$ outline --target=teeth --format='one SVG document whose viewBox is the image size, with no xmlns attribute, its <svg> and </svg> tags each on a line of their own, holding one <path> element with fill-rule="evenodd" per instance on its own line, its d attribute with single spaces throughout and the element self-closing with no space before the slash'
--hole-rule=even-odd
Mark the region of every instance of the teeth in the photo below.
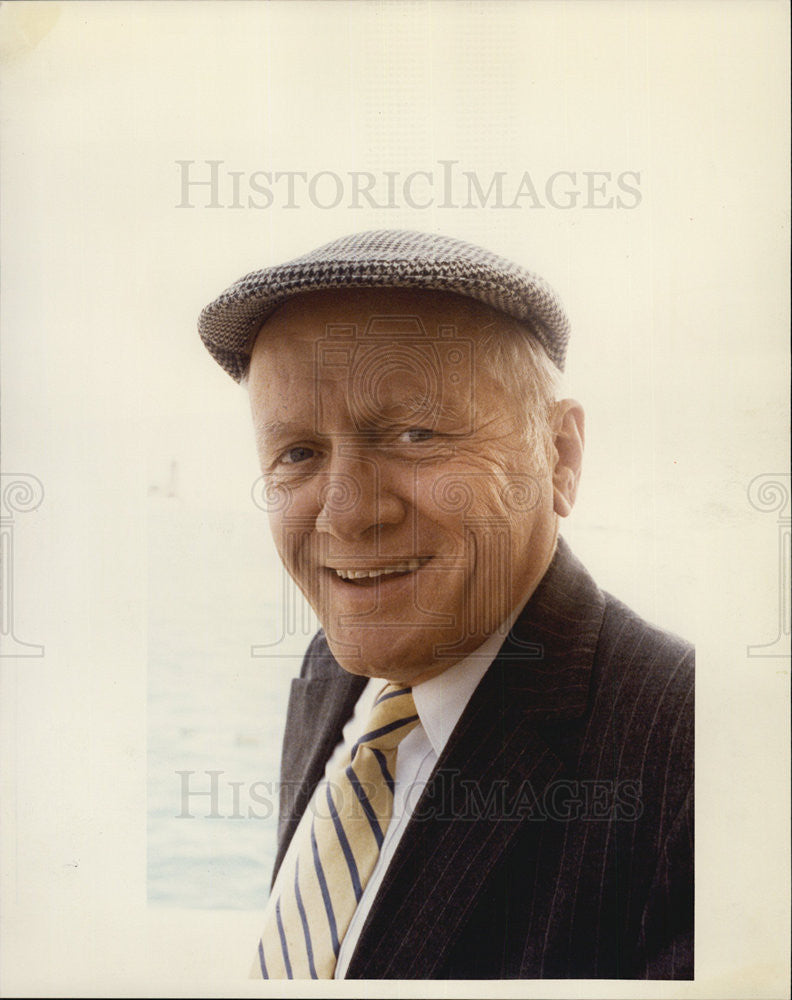
<svg viewBox="0 0 792 1000">
<path fill-rule="evenodd" d="M 350 580 L 368 578 L 374 578 L 386 575 L 409 572 L 416 570 L 422 565 L 422 559 L 412 559 L 403 563 L 371 570 L 362 570 L 336 569 L 335 571 L 340 578 Z"/>
</svg>

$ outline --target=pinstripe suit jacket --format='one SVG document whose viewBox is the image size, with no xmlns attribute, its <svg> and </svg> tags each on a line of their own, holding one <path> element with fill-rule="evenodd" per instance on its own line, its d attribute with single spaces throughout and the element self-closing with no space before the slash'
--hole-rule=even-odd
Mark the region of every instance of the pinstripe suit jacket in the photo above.
<svg viewBox="0 0 792 1000">
<path fill-rule="evenodd" d="M 551 565 L 468 704 L 441 757 L 399 845 L 361 935 L 348 971 L 348 978 L 548 978 L 689 979 L 693 977 L 693 652 L 688 644 L 648 624 L 596 585 L 562 540 Z M 284 742 L 277 871 L 292 835 L 365 682 L 338 667 L 320 631 L 306 654 L 300 678 L 293 681 Z"/>
</svg>

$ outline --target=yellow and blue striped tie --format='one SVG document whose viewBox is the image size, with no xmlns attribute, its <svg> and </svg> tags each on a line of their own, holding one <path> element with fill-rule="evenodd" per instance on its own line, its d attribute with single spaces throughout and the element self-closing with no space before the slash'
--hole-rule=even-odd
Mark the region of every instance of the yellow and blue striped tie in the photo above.
<svg viewBox="0 0 792 1000">
<path fill-rule="evenodd" d="M 301 843 L 292 845 L 287 858 L 288 869 L 280 874 L 279 894 L 261 937 L 252 975 L 269 979 L 333 979 L 340 946 L 379 854 L 392 814 L 396 755 L 400 742 L 419 722 L 410 688 L 389 684 L 377 697 L 363 734 L 339 767 L 312 801 L 314 816 L 300 828 Z"/>
</svg>

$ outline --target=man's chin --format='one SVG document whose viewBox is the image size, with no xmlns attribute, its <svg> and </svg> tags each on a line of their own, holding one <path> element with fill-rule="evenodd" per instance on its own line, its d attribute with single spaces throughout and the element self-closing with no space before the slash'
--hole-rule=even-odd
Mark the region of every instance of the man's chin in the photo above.
<svg viewBox="0 0 792 1000">
<path fill-rule="evenodd" d="M 341 667 L 352 675 L 380 678 L 393 683 L 414 684 L 438 675 L 463 658 L 465 654 L 459 654 L 437 642 L 428 641 L 420 646 L 415 646 L 415 631 L 410 634 L 409 641 L 400 642 L 394 636 L 388 641 L 387 629 L 381 629 L 374 643 L 363 638 L 356 641 L 336 641 L 328 637 L 328 644 L 333 655 Z"/>
</svg>

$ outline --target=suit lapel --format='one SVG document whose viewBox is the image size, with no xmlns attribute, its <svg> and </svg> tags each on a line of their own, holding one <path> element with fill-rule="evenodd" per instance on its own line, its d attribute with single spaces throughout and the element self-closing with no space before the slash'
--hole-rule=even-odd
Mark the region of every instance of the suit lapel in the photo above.
<svg viewBox="0 0 792 1000">
<path fill-rule="evenodd" d="M 348 971 L 348 978 L 434 978 L 438 973 L 461 925 L 524 820 L 530 819 L 549 784 L 563 774 L 563 763 L 538 730 L 542 723 L 576 719 L 586 710 L 592 662 L 604 610 L 604 598 L 561 540 L 554 561 L 471 699 L 449 741 L 407 827 L 361 935 Z"/>
<path fill-rule="evenodd" d="M 294 679 L 291 686 L 282 756 L 278 841 L 278 849 L 273 874 L 273 881 L 281 864 L 289 843 L 316 786 L 324 772 L 325 765 L 342 735 L 343 728 L 367 682 L 367 678 L 351 675 L 337 666 L 328 653 L 328 662 L 322 665 L 324 676 Z"/>
</svg>

